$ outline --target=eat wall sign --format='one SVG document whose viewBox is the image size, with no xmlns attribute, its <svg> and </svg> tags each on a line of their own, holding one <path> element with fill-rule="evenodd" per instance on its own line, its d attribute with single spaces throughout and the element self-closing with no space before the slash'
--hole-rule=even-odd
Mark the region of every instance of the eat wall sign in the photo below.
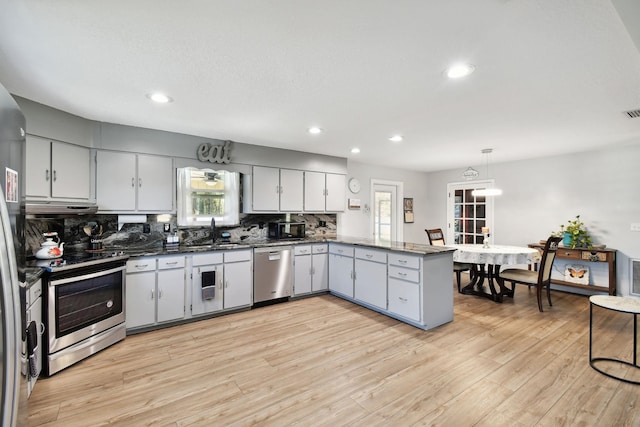
<svg viewBox="0 0 640 427">
<path fill-rule="evenodd" d="M 231 141 L 225 141 L 224 145 L 216 145 L 209 143 L 204 143 L 199 146 L 197 150 L 197 154 L 198 160 L 203 161 L 207 161 L 213 163 L 226 164 L 230 163 L 230 151 Z"/>
</svg>

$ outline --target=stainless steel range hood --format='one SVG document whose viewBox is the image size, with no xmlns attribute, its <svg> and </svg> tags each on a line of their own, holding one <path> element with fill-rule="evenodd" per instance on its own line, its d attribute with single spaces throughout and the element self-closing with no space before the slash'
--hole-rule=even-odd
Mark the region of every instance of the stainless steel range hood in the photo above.
<svg viewBox="0 0 640 427">
<path fill-rule="evenodd" d="M 77 215 L 82 214 L 94 214 L 98 211 L 98 207 L 96 204 L 86 203 L 68 203 L 56 201 L 49 202 L 27 202 L 25 205 L 25 214 L 73 214 Z"/>
</svg>

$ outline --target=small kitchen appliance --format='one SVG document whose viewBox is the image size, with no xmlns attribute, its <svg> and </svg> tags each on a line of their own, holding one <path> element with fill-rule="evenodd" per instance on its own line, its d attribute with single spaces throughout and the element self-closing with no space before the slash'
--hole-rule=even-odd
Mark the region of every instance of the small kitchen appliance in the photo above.
<svg viewBox="0 0 640 427">
<path fill-rule="evenodd" d="M 303 239 L 305 236 L 305 222 L 268 222 L 268 238 L 271 239 L 281 240 L 282 239 Z"/>
</svg>

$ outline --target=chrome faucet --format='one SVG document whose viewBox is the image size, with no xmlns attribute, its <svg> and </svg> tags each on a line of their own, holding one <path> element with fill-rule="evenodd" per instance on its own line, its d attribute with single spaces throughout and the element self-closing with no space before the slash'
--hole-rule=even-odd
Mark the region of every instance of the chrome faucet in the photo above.
<svg viewBox="0 0 640 427">
<path fill-rule="evenodd" d="M 210 233 L 211 231 L 212 244 L 215 244 L 216 238 L 216 233 L 215 235 L 216 230 L 215 217 L 212 216 L 211 220 Z"/>
</svg>

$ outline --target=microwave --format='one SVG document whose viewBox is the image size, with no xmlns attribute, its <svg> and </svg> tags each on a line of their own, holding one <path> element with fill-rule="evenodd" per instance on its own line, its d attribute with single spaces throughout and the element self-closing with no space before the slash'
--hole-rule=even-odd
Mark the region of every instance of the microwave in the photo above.
<svg viewBox="0 0 640 427">
<path fill-rule="evenodd" d="M 268 239 L 301 239 L 305 238 L 305 223 L 299 222 L 268 222 Z"/>
</svg>

